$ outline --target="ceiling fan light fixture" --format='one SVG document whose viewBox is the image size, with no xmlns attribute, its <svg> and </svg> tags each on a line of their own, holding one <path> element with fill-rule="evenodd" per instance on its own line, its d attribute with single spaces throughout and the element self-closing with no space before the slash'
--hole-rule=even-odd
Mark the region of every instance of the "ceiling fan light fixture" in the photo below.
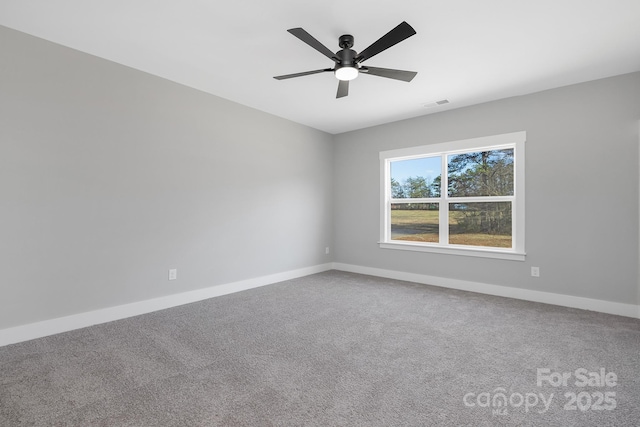
<svg viewBox="0 0 640 427">
<path fill-rule="evenodd" d="M 335 75 L 338 80 L 347 81 L 353 80 L 357 77 L 359 73 L 357 68 L 352 66 L 345 66 L 335 69 Z"/>
</svg>

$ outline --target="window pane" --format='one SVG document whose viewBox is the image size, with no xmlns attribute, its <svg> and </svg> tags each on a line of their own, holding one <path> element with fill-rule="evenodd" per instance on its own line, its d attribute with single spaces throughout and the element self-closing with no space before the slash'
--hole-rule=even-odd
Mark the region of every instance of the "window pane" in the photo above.
<svg viewBox="0 0 640 427">
<path fill-rule="evenodd" d="M 400 203 L 391 205 L 391 240 L 400 240 L 422 242 L 428 242 L 439 243 L 439 207 L 437 203 Z"/>
<path fill-rule="evenodd" d="M 511 202 L 488 202 L 484 203 L 449 203 L 449 243 L 452 244 L 508 248 L 512 248 L 512 209 Z"/>
<path fill-rule="evenodd" d="M 391 162 L 391 197 L 400 199 L 407 198 L 421 198 L 440 197 L 441 157 L 428 157 Z"/>
<path fill-rule="evenodd" d="M 449 197 L 499 196 L 510 196 L 514 194 L 514 149 L 509 149 L 463 153 L 448 156 L 448 191 Z"/>
</svg>

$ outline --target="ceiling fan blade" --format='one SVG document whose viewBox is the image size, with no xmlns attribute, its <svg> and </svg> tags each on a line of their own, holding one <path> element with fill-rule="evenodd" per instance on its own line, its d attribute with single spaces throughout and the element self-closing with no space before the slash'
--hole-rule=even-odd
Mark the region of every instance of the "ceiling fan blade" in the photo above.
<svg viewBox="0 0 640 427">
<path fill-rule="evenodd" d="M 364 74 L 368 74 L 383 77 L 410 82 L 417 74 L 417 72 L 408 71 L 402 70 L 392 69 L 373 67 L 361 67 L 359 71 Z"/>
<path fill-rule="evenodd" d="M 280 80 L 298 77 L 315 74 L 325 72 L 331 72 L 334 70 L 329 68 L 330 69 L 322 69 L 310 71 L 291 74 L 278 76 L 274 76 L 274 79 Z"/>
<path fill-rule="evenodd" d="M 404 21 L 379 39 L 359 54 L 355 61 L 359 63 L 364 61 L 406 39 L 417 33 L 407 22 Z"/>
<path fill-rule="evenodd" d="M 340 98 L 345 97 L 348 95 L 349 85 L 349 81 L 347 80 L 339 80 L 339 83 L 336 98 Z"/>
<path fill-rule="evenodd" d="M 294 28 L 286 30 L 310 46 L 329 58 L 339 63 L 339 60 L 334 53 L 303 29 L 301 28 Z"/>
</svg>

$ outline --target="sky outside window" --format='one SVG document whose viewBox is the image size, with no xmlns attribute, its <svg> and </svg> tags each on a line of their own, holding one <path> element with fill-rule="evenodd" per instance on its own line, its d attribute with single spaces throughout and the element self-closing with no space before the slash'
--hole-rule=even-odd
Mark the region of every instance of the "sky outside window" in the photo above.
<svg viewBox="0 0 640 427">
<path fill-rule="evenodd" d="M 391 178 L 402 184 L 407 178 L 414 177 L 421 177 L 426 178 L 429 182 L 433 182 L 435 178 L 441 175 L 441 156 L 435 157 L 428 157 L 391 162 Z"/>
</svg>

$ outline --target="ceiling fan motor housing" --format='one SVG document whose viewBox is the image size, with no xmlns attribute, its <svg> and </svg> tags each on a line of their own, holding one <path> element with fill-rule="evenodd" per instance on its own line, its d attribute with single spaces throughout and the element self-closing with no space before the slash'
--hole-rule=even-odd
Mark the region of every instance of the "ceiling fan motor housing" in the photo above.
<svg viewBox="0 0 640 427">
<path fill-rule="evenodd" d="M 339 39 L 339 45 L 342 49 L 336 53 L 336 55 L 340 61 L 337 65 L 338 68 L 343 67 L 355 67 L 355 59 L 358 53 L 351 49 L 354 43 L 354 37 L 351 35 L 342 35 Z"/>
</svg>

